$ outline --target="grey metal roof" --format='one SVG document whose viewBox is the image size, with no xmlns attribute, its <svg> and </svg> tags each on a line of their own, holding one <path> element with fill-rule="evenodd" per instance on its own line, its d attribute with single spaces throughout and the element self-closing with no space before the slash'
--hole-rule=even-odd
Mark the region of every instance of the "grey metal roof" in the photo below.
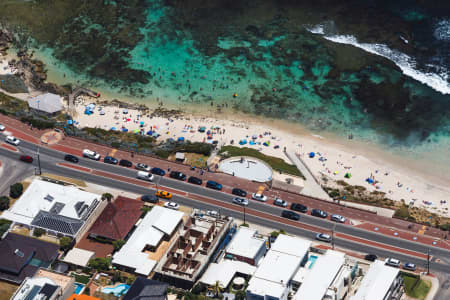
<svg viewBox="0 0 450 300">
<path fill-rule="evenodd" d="M 168 284 L 159 281 L 147 279 L 141 277 L 137 277 L 124 297 L 123 300 L 165 300 L 167 296 L 167 292 Z"/>
<path fill-rule="evenodd" d="M 54 113 L 62 110 L 62 108 L 63 108 L 61 103 L 60 96 L 55 94 L 47 93 L 46 93 L 33 98 L 29 98 L 28 101 L 29 107 L 38 110 L 43 111 L 49 113 Z"/>
<path fill-rule="evenodd" d="M 33 220 L 31 224 L 35 226 L 62 233 L 71 235 L 75 235 L 83 225 L 83 221 L 67 217 L 60 215 L 52 214 L 52 213 L 41 210 L 36 216 Z"/>
</svg>

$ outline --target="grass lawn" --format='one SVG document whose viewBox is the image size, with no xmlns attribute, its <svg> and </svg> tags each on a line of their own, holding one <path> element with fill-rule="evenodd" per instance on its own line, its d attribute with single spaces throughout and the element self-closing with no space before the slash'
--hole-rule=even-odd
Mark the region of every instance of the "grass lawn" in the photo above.
<svg viewBox="0 0 450 300">
<path fill-rule="evenodd" d="M 206 163 L 208 159 L 208 157 L 204 155 L 200 154 L 192 153 L 185 153 L 185 164 L 193 166 L 200 168 L 204 168 L 207 166 Z"/>
<path fill-rule="evenodd" d="M 18 288 L 20 286 L 4 282 L 0 282 L 0 300 L 9 300 L 13 294 Z"/>
<path fill-rule="evenodd" d="M 406 294 L 411 297 L 421 300 L 424 300 L 429 291 L 431 287 L 431 282 L 429 281 L 424 280 L 420 279 L 419 283 L 412 289 L 416 281 L 416 278 L 412 276 L 404 275 L 403 274 L 403 279 L 405 287 Z"/>
<path fill-rule="evenodd" d="M 42 176 L 57 180 L 65 182 L 74 184 L 81 187 L 85 187 L 87 186 L 85 182 L 84 181 L 72 178 L 60 176 L 58 175 L 47 173 L 43 173 Z"/>
<path fill-rule="evenodd" d="M 73 276 L 75 277 L 75 281 L 80 283 L 87 284 L 89 282 L 90 278 L 90 277 L 84 275 L 80 275 L 78 274 L 72 273 L 72 277 Z"/>
<path fill-rule="evenodd" d="M 298 170 L 296 166 L 286 163 L 283 159 L 271 156 L 266 155 L 258 151 L 258 150 L 245 147 L 242 148 L 234 146 L 224 146 L 220 149 L 219 154 L 224 157 L 245 156 L 254 157 L 259 159 L 265 162 L 271 166 L 274 171 L 281 171 L 284 173 L 292 175 L 302 177 L 304 180 L 305 178 L 302 173 Z M 226 155 L 223 154 L 226 152 Z"/>
</svg>

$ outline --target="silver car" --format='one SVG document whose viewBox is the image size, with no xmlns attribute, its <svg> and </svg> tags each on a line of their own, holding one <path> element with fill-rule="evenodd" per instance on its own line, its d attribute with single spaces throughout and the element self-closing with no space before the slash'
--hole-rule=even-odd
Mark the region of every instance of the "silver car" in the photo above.
<svg viewBox="0 0 450 300">
<path fill-rule="evenodd" d="M 401 262 L 397 259 L 393 258 L 386 258 L 385 262 L 385 266 L 386 265 L 394 267 L 398 267 L 396 268 L 400 267 Z"/>
<path fill-rule="evenodd" d="M 252 193 L 252 199 L 264 202 L 268 201 L 267 200 L 267 196 L 262 195 L 264 194 Z"/>
<path fill-rule="evenodd" d="M 5 142 L 6 142 L 13 145 L 18 146 L 20 144 L 20 140 L 16 138 L 13 136 L 8 136 L 5 138 Z"/>
<path fill-rule="evenodd" d="M 274 201 L 274 205 L 283 207 L 287 207 L 288 205 L 288 203 L 284 200 L 277 197 L 276 197 Z"/>
<path fill-rule="evenodd" d="M 316 235 L 316 239 L 320 241 L 327 242 L 331 242 L 332 238 L 329 234 L 320 233 Z"/>
<path fill-rule="evenodd" d="M 150 172 L 151 169 L 152 168 L 147 165 L 143 163 L 137 163 L 135 166 L 136 169 L 138 170 L 147 171 L 145 172 Z"/>
<path fill-rule="evenodd" d="M 345 223 L 346 219 L 346 218 L 340 215 L 336 214 L 332 214 L 330 218 L 333 221 L 341 223 Z"/>
<path fill-rule="evenodd" d="M 234 197 L 236 198 L 233 198 L 232 202 L 239 205 L 244 206 L 248 206 L 249 203 L 247 199 L 238 197 Z"/>
</svg>

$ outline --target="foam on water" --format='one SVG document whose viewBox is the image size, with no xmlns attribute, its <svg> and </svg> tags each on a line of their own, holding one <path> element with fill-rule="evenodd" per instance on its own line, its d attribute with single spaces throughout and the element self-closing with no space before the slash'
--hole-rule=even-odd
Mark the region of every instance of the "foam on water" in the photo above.
<svg viewBox="0 0 450 300">
<path fill-rule="evenodd" d="M 434 37 L 439 40 L 441 40 L 450 41 L 450 19 L 445 19 L 443 20 L 442 20 L 436 24 L 434 32 Z"/>
</svg>

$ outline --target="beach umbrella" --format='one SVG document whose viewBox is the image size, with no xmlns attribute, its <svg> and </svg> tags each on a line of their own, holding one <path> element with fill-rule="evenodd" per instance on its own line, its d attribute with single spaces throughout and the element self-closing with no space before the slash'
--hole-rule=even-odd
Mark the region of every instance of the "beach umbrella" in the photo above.
<svg viewBox="0 0 450 300">
<path fill-rule="evenodd" d="M 315 157 L 315 153 L 314 152 L 310 152 L 309 155 L 310 158 L 314 158 Z"/>
<path fill-rule="evenodd" d="M 122 132 L 128 132 L 128 129 L 126 128 L 122 128 Z"/>
<path fill-rule="evenodd" d="M 70 125 L 74 124 L 73 123 L 73 120 L 67 120 L 67 124 Z"/>
<path fill-rule="evenodd" d="M 126 109 L 124 109 L 123 112 L 123 114 L 128 114 L 128 110 Z"/>
<path fill-rule="evenodd" d="M 151 131 L 147 131 L 146 135 L 147 134 L 148 135 L 152 135 L 154 133 Z"/>
<path fill-rule="evenodd" d="M 110 130 L 113 131 L 117 130 L 116 127 L 111 127 Z"/>
<path fill-rule="evenodd" d="M 247 140 L 245 139 L 241 140 L 239 142 L 240 145 L 244 145 L 247 144 Z"/>
<path fill-rule="evenodd" d="M 138 133 L 139 131 L 139 129 L 135 129 L 134 132 L 134 133 Z"/>
<path fill-rule="evenodd" d="M 207 135 L 211 134 L 211 131 L 209 129 L 206 133 Z"/>
<path fill-rule="evenodd" d="M 184 141 L 186 139 L 184 137 L 180 137 L 179 136 L 178 141 Z"/>
<path fill-rule="evenodd" d="M 140 121 L 140 125 L 144 125 L 144 121 Z"/>
<path fill-rule="evenodd" d="M 248 143 L 251 145 L 255 145 L 256 143 L 252 140 Z"/>
</svg>

